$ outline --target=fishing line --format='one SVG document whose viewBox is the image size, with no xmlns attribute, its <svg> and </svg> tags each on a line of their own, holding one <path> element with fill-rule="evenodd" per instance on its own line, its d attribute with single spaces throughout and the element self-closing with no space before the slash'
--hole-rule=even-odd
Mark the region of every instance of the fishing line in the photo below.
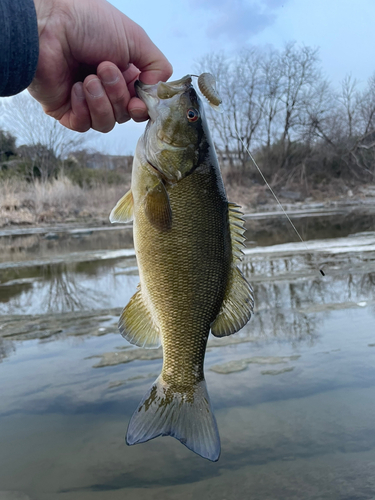
<svg viewBox="0 0 375 500">
<path fill-rule="evenodd" d="M 209 73 L 204 73 L 199 76 L 197 75 L 190 75 L 198 77 L 198 86 L 201 92 L 208 101 L 211 106 L 217 110 L 222 109 L 229 120 L 229 115 L 226 111 L 216 90 L 216 79 Z M 262 178 L 268 188 L 298 237 L 306 249 L 307 252 L 311 257 L 314 261 L 314 257 L 310 250 L 287 213 L 262 172 L 251 153 L 238 132 L 237 126 L 235 123 L 235 130 L 236 134 Z M 319 267 L 319 271 L 322 276 L 325 276 L 324 271 Z"/>
<path fill-rule="evenodd" d="M 282 205 L 272 188 L 266 179 L 251 153 L 241 137 L 237 129 L 237 127 L 235 124 L 235 130 L 238 138 L 247 152 L 250 158 L 257 169 L 263 180 L 281 209 L 283 213 L 289 222 L 302 243 L 305 247 L 308 253 L 314 261 L 314 258 L 306 243 L 301 236 L 294 224 L 285 210 Z M 325 276 L 324 270 L 320 269 L 319 270 L 322 276 Z M 226 112 L 225 110 L 226 115 L 228 116 Z"/>
</svg>

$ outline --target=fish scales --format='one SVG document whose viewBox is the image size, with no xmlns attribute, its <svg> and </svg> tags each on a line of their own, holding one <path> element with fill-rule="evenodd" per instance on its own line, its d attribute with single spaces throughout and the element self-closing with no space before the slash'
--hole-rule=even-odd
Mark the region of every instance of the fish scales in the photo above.
<svg viewBox="0 0 375 500">
<path fill-rule="evenodd" d="M 169 195 L 173 217 L 173 223 L 170 231 L 163 233 L 154 228 L 145 214 L 144 208 L 140 207 L 135 213 L 134 232 L 134 241 L 140 269 L 141 287 L 147 289 L 151 305 L 153 304 L 161 331 L 164 356 L 163 371 L 163 378 L 172 385 L 191 383 L 193 377 L 203 380 L 203 362 L 210 325 L 217 315 L 222 303 L 231 260 L 231 245 L 228 221 L 228 210 L 223 188 L 211 165 L 202 165 L 195 172 L 167 190 Z"/>
<path fill-rule="evenodd" d="M 218 460 L 220 453 L 220 439 L 215 418 L 211 407 L 204 376 L 204 359 L 209 332 L 218 337 L 233 334 L 245 325 L 250 318 L 253 307 L 252 289 L 237 266 L 241 259 L 244 236 L 243 220 L 237 205 L 228 202 L 203 108 L 188 75 L 180 80 L 152 85 L 135 83 L 137 94 L 147 105 L 150 118 L 145 131 L 138 143 L 133 164 L 131 189 L 117 204 L 110 214 L 111 222 L 126 222 L 133 220 L 134 241 L 140 276 L 140 285 L 123 312 L 119 321 L 120 332 L 130 342 L 139 346 L 152 348 L 163 345 L 163 365 L 161 373 L 141 402 L 130 420 L 126 440 L 129 445 L 141 443 L 162 435 L 174 437 L 194 452 L 212 461 Z"/>
</svg>

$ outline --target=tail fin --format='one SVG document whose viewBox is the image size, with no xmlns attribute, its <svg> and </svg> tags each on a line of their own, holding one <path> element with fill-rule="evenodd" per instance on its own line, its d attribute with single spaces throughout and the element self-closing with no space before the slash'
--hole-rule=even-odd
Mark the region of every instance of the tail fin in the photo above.
<svg viewBox="0 0 375 500">
<path fill-rule="evenodd" d="M 139 405 L 132 417 L 128 427 L 126 439 L 127 444 L 131 445 L 144 442 L 162 435 L 174 437 L 191 450 L 204 458 L 214 461 L 219 460 L 220 450 L 220 439 L 215 418 L 211 408 L 205 381 L 201 381 L 188 393 L 174 392 L 160 375 Z"/>
</svg>

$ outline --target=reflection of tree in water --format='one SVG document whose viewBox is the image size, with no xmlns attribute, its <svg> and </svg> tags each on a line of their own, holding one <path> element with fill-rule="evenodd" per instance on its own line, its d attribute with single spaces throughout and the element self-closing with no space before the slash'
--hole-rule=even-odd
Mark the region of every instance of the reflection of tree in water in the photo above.
<svg viewBox="0 0 375 500">
<path fill-rule="evenodd" d="M 82 274 L 77 273 L 76 264 L 69 264 L 63 263 L 58 265 L 48 265 L 43 267 L 43 279 L 49 282 L 45 305 L 44 309 L 48 312 L 64 312 L 81 310 L 96 307 L 98 299 L 97 290 L 91 290 L 84 286 Z"/>
<path fill-rule="evenodd" d="M 282 341 L 294 341 L 306 340 L 313 342 L 317 335 L 319 323 L 325 318 L 327 314 L 339 305 L 364 301 L 375 301 L 375 272 L 364 272 L 370 268 L 374 269 L 375 261 L 368 256 L 358 255 L 352 255 L 334 256 L 333 262 L 337 269 L 322 279 L 318 275 L 309 255 L 299 255 L 284 257 L 265 255 L 258 256 L 254 255 L 244 262 L 242 270 L 247 278 L 253 285 L 256 303 L 256 313 L 246 328 L 254 334 L 271 340 L 276 338 Z"/>
<path fill-rule="evenodd" d="M 361 286 L 362 290 L 372 294 L 373 298 L 375 294 L 375 272 L 371 273 L 369 273 L 361 277 Z"/>
<path fill-rule="evenodd" d="M 111 307 L 114 303 L 118 304 L 118 297 L 123 295 L 127 296 L 134 287 L 132 272 L 127 281 L 119 270 L 119 262 L 111 260 L 96 260 L 88 262 L 66 262 L 36 265 L 31 268 L 10 270 L 6 278 L 8 285 L 0 286 L 0 314 L 34 314 L 44 312 L 64 312 Z"/>
<path fill-rule="evenodd" d="M 305 313 L 299 309 L 299 305 L 308 293 L 308 289 L 315 285 L 311 282 L 310 287 L 302 286 L 286 282 L 272 282 L 260 283 L 256 282 L 253 285 L 256 302 L 256 307 L 254 315 L 247 327 L 254 335 L 271 340 L 289 341 L 293 342 L 306 341 L 313 343 L 317 336 L 318 316 Z"/>
<path fill-rule="evenodd" d="M 15 352 L 15 347 L 12 341 L 5 340 L 0 337 L 0 363 L 6 358 L 13 352 Z"/>
</svg>

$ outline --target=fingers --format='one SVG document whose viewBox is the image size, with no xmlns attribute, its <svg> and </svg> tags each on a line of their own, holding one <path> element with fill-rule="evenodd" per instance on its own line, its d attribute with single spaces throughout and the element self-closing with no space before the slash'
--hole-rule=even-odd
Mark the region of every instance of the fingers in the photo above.
<svg viewBox="0 0 375 500">
<path fill-rule="evenodd" d="M 98 66 L 97 73 L 112 107 L 113 112 L 115 119 L 118 123 L 124 123 L 130 119 L 127 109 L 130 98 L 127 82 L 117 66 L 109 62 L 103 62 Z"/>
<path fill-rule="evenodd" d="M 148 111 L 146 106 L 145 103 L 138 98 L 137 97 L 133 97 L 130 101 L 128 107 L 128 111 L 130 116 L 133 120 L 137 122 L 141 122 L 147 120 L 148 118 Z"/>
<path fill-rule="evenodd" d="M 102 132 L 110 132 L 117 122 L 122 124 L 130 119 L 127 109 L 131 97 L 124 76 L 114 64 L 109 62 L 103 62 L 98 66 L 97 75 L 90 75 L 86 77 L 83 83 L 78 82 L 73 86 L 71 96 L 71 108 L 63 117 L 59 122 L 76 131 L 82 132 L 86 131 L 90 128 Z"/>
<path fill-rule="evenodd" d="M 91 122 L 91 127 L 95 130 L 102 132 L 108 132 L 112 130 L 116 122 L 114 112 L 110 100 L 105 91 L 103 84 L 97 76 L 93 75 L 89 75 L 83 82 L 83 87 L 88 108 L 90 112 Z"/>
<path fill-rule="evenodd" d="M 79 132 L 85 132 L 90 129 L 91 125 L 91 121 L 90 112 L 86 100 L 83 88 L 82 82 L 78 82 L 73 85 L 71 93 L 71 109 L 66 112 L 60 120 L 59 120 L 61 124 L 70 129 Z"/>
<path fill-rule="evenodd" d="M 130 64 L 127 70 L 122 73 L 114 63 L 104 62 L 98 66 L 97 75 L 88 75 L 83 82 L 76 82 L 71 89 L 70 108 L 60 120 L 61 124 L 75 131 L 84 132 L 91 128 L 104 133 L 112 130 L 116 123 L 123 123 L 131 119 L 138 122 L 147 120 L 148 114 L 146 105 L 135 96 L 134 83 L 139 78 L 139 71 L 134 65 Z"/>
<path fill-rule="evenodd" d="M 136 97 L 135 96 L 134 83 L 139 77 L 140 71 L 132 64 L 130 64 L 127 70 L 123 74 L 125 79 L 127 83 L 127 86 L 132 97 L 128 105 L 128 112 L 130 116 L 134 121 L 139 122 L 144 121 L 148 119 L 148 112 L 145 103 Z"/>
</svg>

